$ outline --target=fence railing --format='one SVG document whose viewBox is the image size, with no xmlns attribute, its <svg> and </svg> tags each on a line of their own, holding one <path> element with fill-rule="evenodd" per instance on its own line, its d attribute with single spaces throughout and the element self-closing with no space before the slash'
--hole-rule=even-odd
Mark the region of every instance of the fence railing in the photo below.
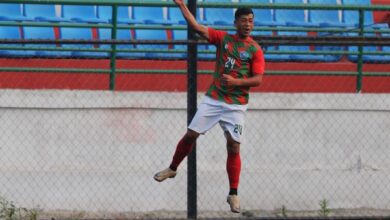
<svg viewBox="0 0 390 220">
<path fill-rule="evenodd" d="M 123 49 L 115 47 L 118 42 L 125 44 L 140 44 L 143 40 L 138 40 L 120 41 L 116 39 L 117 30 L 122 29 L 146 29 L 183 30 L 187 29 L 185 25 L 147 25 L 143 24 L 129 25 L 118 24 L 116 20 L 117 16 L 117 8 L 120 6 L 127 6 L 174 7 L 174 2 L 148 1 L 76 1 L 54 0 L 41 1 L 37 0 L 32 0 L 22 1 L 14 0 L 12 1 L 2 1 L 5 3 L 9 2 L 18 3 L 76 5 L 106 5 L 112 7 L 112 23 L 100 23 L 96 24 L 88 23 L 73 23 L 61 22 L 61 23 L 30 21 L 17 22 L 7 21 L 0 21 L 0 26 L 18 26 L 45 27 L 108 28 L 112 29 L 111 34 L 111 39 L 103 42 L 112 46 L 108 48 L 85 48 L 69 47 L 65 48 L 38 46 L 40 47 L 22 46 L 8 46 L 0 45 L 0 50 L 35 50 L 58 51 L 77 51 L 100 52 L 110 53 L 108 57 L 111 61 L 109 73 L 110 73 L 110 85 L 109 87 L 112 91 L 115 87 L 115 73 L 130 73 L 135 72 L 132 70 L 116 68 L 116 55 L 118 52 L 145 53 L 153 52 L 164 53 L 173 53 L 173 54 L 186 52 L 186 49 L 140 49 L 136 48 L 130 49 Z M 241 6 L 264 9 L 284 9 L 313 10 L 317 9 L 324 10 L 354 10 L 359 11 L 359 26 L 351 28 L 336 28 L 332 27 L 328 28 L 298 27 L 255 27 L 253 31 L 287 31 L 324 32 L 333 34 L 349 32 L 358 33 L 357 37 L 350 37 L 340 36 L 328 42 L 352 45 L 358 45 L 352 39 L 364 39 L 358 46 L 358 51 L 329 51 L 325 50 L 319 51 L 269 51 L 265 50 L 265 54 L 302 54 L 357 55 L 357 72 L 353 73 L 347 73 L 348 75 L 355 74 L 357 77 L 356 91 L 361 91 L 361 80 L 362 76 L 369 73 L 363 73 L 362 69 L 363 63 L 363 55 L 378 55 L 385 56 L 390 55 L 390 52 L 380 51 L 365 51 L 363 45 L 379 45 L 379 41 L 364 40 L 365 33 L 390 33 L 390 29 L 373 29 L 364 27 L 364 11 L 368 10 L 383 11 L 390 10 L 390 6 L 380 5 L 363 6 L 359 5 L 327 5 L 305 4 L 300 5 L 290 4 L 272 4 L 232 2 L 228 4 L 224 3 L 198 2 L 198 7 L 207 8 L 235 8 Z M 279 45 L 283 42 L 283 45 L 296 45 L 298 40 L 288 39 L 283 41 L 279 38 L 275 36 L 258 36 L 258 41 L 265 47 L 269 45 Z M 102 72 L 102 74 L 108 70 L 100 69 L 93 69 L 89 70 L 83 69 L 75 69 L 59 68 L 55 71 L 62 72 Z M 308 37 L 300 37 L 301 44 L 314 45 L 324 45 L 325 43 L 310 42 Z M 20 70 L 33 72 L 40 71 L 52 71 L 52 69 L 43 69 L 25 68 Z M 63 44 L 67 41 L 59 39 L 51 41 L 45 41 L 45 44 Z M 382 45 L 390 45 L 390 37 L 381 37 L 381 41 Z M 150 44 L 163 44 L 165 43 L 174 44 L 176 40 L 170 40 L 170 42 L 153 41 L 147 42 Z M 234 27 L 226 26 L 214 26 L 215 28 L 230 31 L 234 30 Z M 323 73 L 318 71 L 312 74 L 344 74 L 344 72 L 325 72 Z M 203 50 L 198 50 L 198 53 L 204 54 L 213 53 L 215 51 Z M 27 44 L 34 43 L 34 40 L 25 40 L 18 43 Z M 1 67 L 0 72 L 9 71 L 10 69 L 6 67 Z M 267 71 L 266 74 L 281 74 L 281 72 Z M 81 43 L 101 43 L 94 40 L 87 41 Z M 8 44 L 7 40 L 0 40 L 0 44 Z M 295 74 L 295 71 L 289 72 L 287 71 L 282 74 Z M 271 41 L 262 42 L 262 38 L 267 38 Z M 310 72 L 305 73 L 300 70 L 299 74 L 310 74 Z M 375 74 L 388 75 L 385 73 L 377 73 Z M 177 73 L 181 71 L 174 71 L 171 73 Z M 149 73 L 154 73 L 152 69 Z M 199 73 L 209 73 L 207 71 Z M 146 69 L 141 72 L 147 72 Z"/>
</svg>

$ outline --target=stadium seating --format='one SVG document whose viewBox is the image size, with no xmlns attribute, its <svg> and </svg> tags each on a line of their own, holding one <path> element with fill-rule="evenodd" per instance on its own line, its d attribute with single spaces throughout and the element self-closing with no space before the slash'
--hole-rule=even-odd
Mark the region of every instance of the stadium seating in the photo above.
<svg viewBox="0 0 390 220">
<path fill-rule="evenodd" d="M 172 39 L 175 40 L 187 40 L 187 30 L 173 30 L 172 33 Z M 185 58 L 187 57 L 187 53 L 185 52 L 183 53 L 177 53 L 168 55 L 174 58 Z M 183 44 L 175 44 L 174 46 L 173 44 L 173 49 L 179 49 L 187 51 L 187 45 Z"/>
<path fill-rule="evenodd" d="M 321 46 L 317 45 L 314 47 L 314 51 L 344 51 L 347 49 L 343 46 L 333 46 L 335 45 L 327 46 Z M 341 59 L 343 55 L 325 54 L 323 56 L 324 59 L 322 60 L 325 62 L 336 62 L 340 60 Z M 323 32 L 318 32 L 318 36 L 339 36 L 341 37 L 345 35 L 342 31 L 342 33 L 337 33 L 331 32 L 333 33 Z"/>
<path fill-rule="evenodd" d="M 23 10 L 23 14 L 27 17 L 33 19 L 37 21 L 60 22 L 69 22 L 70 20 L 56 16 L 55 7 L 55 5 L 45 4 L 24 4 Z"/>
<path fill-rule="evenodd" d="M 137 6 L 133 6 L 133 16 L 137 23 L 154 24 L 160 24 L 167 25 L 174 24 L 174 22 L 165 19 L 164 17 L 163 8 L 161 7 L 149 7 Z"/>
<path fill-rule="evenodd" d="M 135 29 L 135 34 L 134 38 L 138 40 L 167 40 L 167 35 L 165 30 L 157 30 L 139 29 Z M 136 47 L 138 49 L 158 50 L 160 49 L 165 50 L 169 49 L 167 44 L 137 44 Z M 141 57 L 150 58 L 162 58 L 166 56 L 166 54 L 162 52 L 149 52 L 145 53 L 141 53 L 139 54 L 143 56 Z"/>
<path fill-rule="evenodd" d="M 254 9 L 256 8 L 252 9 L 254 13 L 254 20 L 255 26 L 280 26 L 284 25 L 284 22 L 275 22 L 273 14 L 272 9 Z M 270 3 L 270 0 L 240 0 L 240 2 L 247 3 L 261 3 L 265 4 L 266 3 Z"/>
<path fill-rule="evenodd" d="M 346 10 L 344 11 L 343 12 L 343 23 L 347 26 L 354 27 L 358 27 L 359 23 L 359 12 L 356 10 Z M 388 24 L 386 23 L 374 23 L 373 14 L 373 12 L 369 10 L 365 10 L 364 15 L 364 26 L 367 28 L 388 28 Z M 371 0 L 342 0 L 343 5 L 365 5 L 367 6 L 371 5 Z"/>
<path fill-rule="evenodd" d="M 215 59 L 215 54 L 216 48 L 214 45 L 208 44 L 199 44 L 197 48 L 198 52 L 198 59 L 204 60 Z M 187 40 L 187 30 L 173 30 L 172 33 L 172 39 L 175 40 Z M 185 58 L 187 57 L 187 53 L 182 53 L 174 55 L 171 57 Z M 174 49 L 187 49 L 187 45 L 174 45 Z"/>
<path fill-rule="evenodd" d="M 134 19 L 129 16 L 129 9 L 131 8 L 124 6 L 120 7 L 118 7 L 117 16 L 117 21 L 118 23 L 127 24 L 133 24 L 140 23 L 140 22 Z M 108 20 L 111 24 L 112 20 L 112 7 L 110 6 L 97 6 L 97 8 L 98 18 L 106 20 Z"/>
<path fill-rule="evenodd" d="M 89 28 L 77 28 L 65 27 L 61 27 L 60 30 L 60 38 L 62 39 L 87 40 L 91 40 L 93 39 L 92 30 Z M 107 57 L 107 53 L 105 52 L 99 52 L 79 51 L 75 50 L 71 52 L 70 56 L 75 57 L 81 57 L 92 58 Z M 88 49 L 92 49 L 95 47 L 91 44 L 62 44 L 63 49 L 64 48 L 73 48 Z"/>
<path fill-rule="evenodd" d="M 309 10 L 308 13 L 309 22 L 313 24 L 317 25 L 321 27 L 346 27 L 346 25 L 342 23 L 340 18 L 339 17 L 339 11 L 337 10 Z M 337 5 L 339 1 L 335 0 L 308 0 L 309 5 L 310 4 L 329 5 Z"/>
<path fill-rule="evenodd" d="M 325 59 L 323 55 L 307 54 L 287 54 L 290 61 L 302 61 L 315 62 L 324 61 Z M 307 52 L 311 51 L 310 46 L 306 45 L 301 46 L 293 45 L 281 45 L 278 47 L 278 51 L 283 51 L 287 52 L 292 51 Z M 307 32 L 278 32 L 278 35 L 283 36 L 307 36 Z"/>
<path fill-rule="evenodd" d="M 303 10 L 291 9 L 275 9 L 274 11 L 275 21 L 280 23 L 286 26 L 291 26 L 312 27 L 318 27 L 318 25 L 310 23 L 306 20 L 305 15 L 305 11 Z M 273 3 L 282 4 L 301 5 L 303 4 L 303 0 L 272 0 L 275 2 Z"/>
<path fill-rule="evenodd" d="M 95 6 L 89 5 L 63 5 L 62 8 L 62 17 L 68 19 L 69 19 L 75 22 L 88 23 L 107 23 L 108 21 L 109 20 L 105 19 L 98 18 L 95 12 Z"/>
<path fill-rule="evenodd" d="M 168 7 L 168 11 L 167 15 L 168 19 L 172 24 L 179 25 L 186 25 L 187 23 L 178 7 Z M 211 24 L 207 22 L 206 22 L 201 19 L 201 12 L 200 8 L 197 8 L 196 13 L 196 18 L 199 23 L 204 24 Z"/>
<path fill-rule="evenodd" d="M 264 57 L 266 61 L 289 61 L 290 59 L 290 55 L 286 54 L 271 54 L 268 52 L 276 52 L 278 51 L 278 47 L 275 45 L 260 45 L 262 48 L 264 53 Z M 266 36 L 271 36 L 273 35 L 272 31 L 253 31 L 252 34 L 252 36 L 257 36 L 261 35 Z"/>
<path fill-rule="evenodd" d="M 34 19 L 32 19 L 27 17 L 22 14 L 21 4 L 11 3 L 0 3 L 0 22 L 1 20 L 6 21 L 30 21 Z"/>
<path fill-rule="evenodd" d="M 271 51 L 275 51 L 278 49 L 274 46 L 276 45 L 260 45 L 262 48 L 264 55 L 265 60 L 267 61 L 271 60 L 275 61 L 282 60 L 287 60 L 289 59 L 288 55 L 284 56 L 286 55 L 270 54 L 266 52 Z M 254 31 L 250 34 L 253 36 L 271 36 L 273 35 L 272 31 Z"/>
<path fill-rule="evenodd" d="M 346 27 L 341 21 L 338 10 L 309 10 L 308 13 L 309 22 L 317 25 L 321 27 L 335 27 L 344 28 Z M 338 46 L 315 46 L 314 51 L 343 51 L 345 48 Z M 308 0 L 308 4 L 331 5 L 337 5 L 339 1 L 335 0 Z M 323 54 L 323 61 L 328 62 L 336 62 L 340 60 L 342 55 Z M 343 31 L 340 33 L 317 32 L 319 36 L 324 36 L 328 35 L 337 36 L 343 36 Z"/>
<path fill-rule="evenodd" d="M 205 60 L 215 60 L 216 58 L 216 52 L 217 50 L 215 45 L 209 44 L 207 46 L 205 45 L 200 45 L 198 46 L 198 50 L 202 50 L 202 48 L 205 48 L 203 49 L 209 53 L 200 53 L 198 57 L 199 57 L 200 60 L 204 59 Z"/>
<path fill-rule="evenodd" d="M 390 53 L 390 46 L 382 46 L 382 52 L 385 52 Z M 384 56 L 382 56 L 383 58 L 381 59 L 385 58 L 386 59 L 385 62 L 390 62 L 390 56 L 388 55 Z M 390 34 L 388 33 L 384 34 L 381 35 L 384 37 L 390 37 Z"/>
<path fill-rule="evenodd" d="M 0 39 L 21 39 L 21 35 L 20 32 L 19 27 L 11 26 L 0 26 Z M 23 56 L 25 55 L 25 51 L 21 50 L 16 50 L 9 49 L 5 50 L 0 50 L 0 56 L 10 57 L 19 56 Z M 1 46 L 23 47 L 22 46 L 21 44 L 1 44 Z"/>
<path fill-rule="evenodd" d="M 362 58 L 364 63 L 377 63 L 390 62 L 390 56 L 386 55 L 377 55 L 363 54 Z M 363 51 L 366 52 L 378 52 L 382 51 L 386 52 L 390 52 L 390 47 L 383 47 L 373 46 L 369 45 L 371 46 L 363 46 Z M 348 59 L 353 62 L 357 62 L 358 60 L 358 55 L 354 55 L 350 54 L 349 56 L 348 54 Z M 349 52 L 357 52 L 358 50 L 358 46 L 349 46 L 348 49 Z M 355 33 L 349 33 L 346 35 L 351 36 L 356 36 L 359 34 Z M 375 36 L 375 34 L 373 33 L 366 33 L 365 36 Z"/>
<path fill-rule="evenodd" d="M 52 40 L 55 39 L 55 35 L 54 30 L 52 27 L 23 27 L 23 31 L 24 39 L 48 39 Z M 70 56 L 70 51 L 52 51 L 36 50 L 34 51 L 26 51 L 27 55 L 31 56 L 46 57 L 48 57 Z M 55 48 L 57 44 L 27 44 L 24 46 L 33 47 L 50 47 Z"/>
<path fill-rule="evenodd" d="M 168 20 L 172 22 L 174 23 L 172 24 L 186 24 L 186 22 L 179 8 L 177 7 L 168 7 Z M 198 15 L 197 16 L 198 18 Z"/>
<path fill-rule="evenodd" d="M 232 26 L 234 23 L 234 12 L 233 8 L 204 8 L 204 18 L 201 23 L 207 24 L 220 25 L 227 25 Z M 225 3 L 233 2 L 230 0 L 204 0 L 204 2 L 211 2 L 216 3 L 214 2 Z"/>
<path fill-rule="evenodd" d="M 133 39 L 132 35 L 130 30 L 122 29 L 118 29 L 117 32 L 117 39 L 120 40 L 129 40 Z M 135 52 L 117 52 L 115 57 L 122 58 L 140 58 L 143 54 Z M 105 40 L 112 39 L 111 36 L 111 29 L 105 28 L 100 28 L 98 31 L 98 35 L 99 39 Z M 119 49 L 133 49 L 136 47 L 132 44 L 117 44 L 116 48 Z M 100 48 L 104 49 L 108 49 L 112 46 L 108 44 L 107 44 L 100 45 Z"/>
</svg>

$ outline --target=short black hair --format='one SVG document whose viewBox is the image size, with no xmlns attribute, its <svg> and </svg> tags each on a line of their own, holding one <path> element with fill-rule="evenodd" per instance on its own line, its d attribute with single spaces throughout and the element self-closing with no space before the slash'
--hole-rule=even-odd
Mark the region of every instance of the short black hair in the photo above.
<svg viewBox="0 0 390 220">
<path fill-rule="evenodd" d="M 237 9 L 235 13 L 235 20 L 238 20 L 240 16 L 245 15 L 254 14 L 251 8 L 245 7 L 241 7 Z"/>
</svg>

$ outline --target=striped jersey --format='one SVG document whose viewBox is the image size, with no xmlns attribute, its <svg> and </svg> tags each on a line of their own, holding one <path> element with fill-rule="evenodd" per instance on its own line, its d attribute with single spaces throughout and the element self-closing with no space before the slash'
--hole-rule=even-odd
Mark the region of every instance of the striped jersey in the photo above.
<svg viewBox="0 0 390 220">
<path fill-rule="evenodd" d="M 229 104 L 236 104 L 243 105 L 248 103 L 249 95 L 249 87 L 236 87 L 221 85 L 221 78 L 223 74 L 227 74 L 237 78 L 245 79 L 255 75 L 264 73 L 264 58 L 263 53 L 259 45 L 250 37 L 244 39 L 240 39 L 237 34 L 231 35 L 224 31 L 216 30 L 212 28 L 208 28 L 209 39 L 209 43 L 216 45 L 217 49 L 215 70 L 212 75 L 214 79 L 205 95 L 209 96 L 214 99 L 222 101 Z"/>
</svg>

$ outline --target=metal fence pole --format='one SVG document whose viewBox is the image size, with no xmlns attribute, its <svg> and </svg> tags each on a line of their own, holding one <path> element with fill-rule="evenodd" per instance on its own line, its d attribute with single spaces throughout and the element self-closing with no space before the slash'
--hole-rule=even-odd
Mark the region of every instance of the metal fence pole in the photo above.
<svg viewBox="0 0 390 220">
<path fill-rule="evenodd" d="M 187 63 L 188 76 L 187 83 L 188 81 L 187 90 L 187 119 L 188 125 L 192 119 L 196 112 L 197 106 L 197 44 L 188 44 Z M 187 197 L 187 217 L 191 219 L 197 219 L 197 180 L 196 157 L 196 142 L 193 150 L 188 156 Z M 190 11 L 196 18 L 196 0 L 188 0 L 188 6 Z M 188 40 L 195 40 L 195 33 L 192 28 L 188 27 Z"/>
<path fill-rule="evenodd" d="M 357 79 L 356 92 L 359 93 L 361 92 L 362 87 L 363 69 L 363 47 L 364 46 L 360 45 L 358 47 L 358 54 L 357 71 L 358 71 L 357 75 Z M 364 36 L 364 14 L 365 10 L 363 9 L 359 9 L 359 35 L 360 37 Z"/>
<path fill-rule="evenodd" d="M 111 47 L 112 51 L 110 54 L 110 69 L 111 69 L 110 73 L 109 84 L 109 88 L 110 90 L 114 90 L 115 88 L 115 80 L 116 62 L 116 44 L 111 44 Z M 115 40 L 117 37 L 117 13 L 118 5 L 113 5 L 112 8 L 112 22 L 113 26 L 111 30 L 111 38 Z"/>
</svg>

